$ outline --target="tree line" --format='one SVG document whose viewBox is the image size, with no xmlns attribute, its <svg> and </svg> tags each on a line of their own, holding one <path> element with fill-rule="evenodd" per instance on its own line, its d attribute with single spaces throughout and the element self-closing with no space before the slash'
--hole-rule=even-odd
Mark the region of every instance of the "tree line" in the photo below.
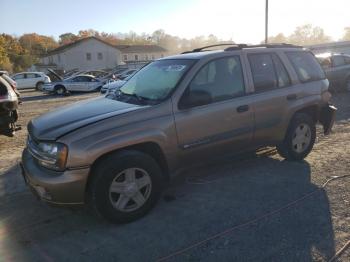
<svg viewBox="0 0 350 262">
<path fill-rule="evenodd" d="M 92 29 L 80 30 L 77 34 L 69 33 L 61 34 L 57 40 L 50 36 L 40 35 L 35 33 L 25 34 L 19 37 L 6 34 L 0 34 L 0 70 L 6 70 L 10 72 L 17 72 L 25 70 L 34 64 L 39 62 L 40 56 L 44 55 L 48 52 L 60 46 L 65 45 L 86 37 L 94 36 L 114 45 L 152 44 L 156 44 L 167 49 L 171 54 L 179 53 L 199 47 L 209 45 L 220 43 L 234 42 L 234 39 L 221 39 L 212 34 L 205 36 L 199 36 L 189 39 L 171 35 L 160 29 L 155 31 L 151 34 L 142 33 L 138 34 L 132 31 L 128 33 L 113 33 L 99 32 Z M 287 36 L 282 33 L 272 36 L 268 38 L 269 43 L 290 43 L 300 45 L 307 45 L 323 43 L 332 41 L 332 38 L 326 34 L 322 28 L 307 23 L 306 25 L 298 26 L 293 33 Z M 350 27 L 345 27 L 343 37 L 339 40 L 350 40 Z"/>
</svg>

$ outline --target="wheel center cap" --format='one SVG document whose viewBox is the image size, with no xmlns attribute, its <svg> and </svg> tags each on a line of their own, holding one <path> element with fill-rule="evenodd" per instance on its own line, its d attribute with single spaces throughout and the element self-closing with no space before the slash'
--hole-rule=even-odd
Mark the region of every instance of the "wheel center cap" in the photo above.
<svg viewBox="0 0 350 262">
<path fill-rule="evenodd" d="M 137 187 L 136 183 L 129 183 L 131 184 L 127 184 L 125 188 L 125 194 L 129 196 L 133 196 L 137 191 L 138 188 Z"/>
</svg>

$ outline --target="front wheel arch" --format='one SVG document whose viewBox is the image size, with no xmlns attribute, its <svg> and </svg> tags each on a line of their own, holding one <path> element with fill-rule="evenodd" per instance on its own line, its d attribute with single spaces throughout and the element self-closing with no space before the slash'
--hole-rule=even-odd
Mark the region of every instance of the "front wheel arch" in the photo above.
<svg viewBox="0 0 350 262">
<path fill-rule="evenodd" d="M 106 158 L 113 154 L 115 154 L 119 152 L 126 151 L 130 150 L 137 151 L 144 153 L 150 156 L 157 162 L 161 169 L 163 177 L 164 177 L 165 181 L 169 181 L 170 179 L 169 169 L 167 161 L 164 153 L 162 149 L 157 143 L 153 142 L 146 142 L 138 144 L 137 144 L 124 147 L 114 150 L 113 150 L 98 157 L 92 164 L 90 173 L 93 173 L 94 170 L 99 164 L 101 162 Z"/>
<path fill-rule="evenodd" d="M 139 151 L 131 150 L 121 150 L 109 154 L 100 159 L 93 168 L 86 187 L 86 191 L 85 200 L 91 209 L 97 216 L 102 217 L 114 223 L 123 223 L 130 222 L 143 216 L 151 210 L 159 198 L 163 187 L 163 179 L 160 167 L 156 161 L 149 155 Z M 115 210 L 109 201 L 105 190 L 109 185 L 115 169 L 119 171 L 125 168 L 140 168 L 146 170 L 152 178 L 152 188 L 151 195 L 142 206 L 135 210 L 131 210 L 130 213 L 124 213 L 119 210 Z"/>
</svg>

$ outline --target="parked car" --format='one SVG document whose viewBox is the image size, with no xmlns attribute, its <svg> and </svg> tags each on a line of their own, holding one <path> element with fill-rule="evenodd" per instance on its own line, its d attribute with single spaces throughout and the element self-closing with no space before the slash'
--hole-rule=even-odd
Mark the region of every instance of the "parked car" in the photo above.
<svg viewBox="0 0 350 262">
<path fill-rule="evenodd" d="M 15 131 L 18 130 L 16 123 L 18 119 L 18 112 L 17 112 L 19 100 L 17 95 L 14 91 L 13 87 L 3 78 L 4 74 L 0 77 L 0 135 L 13 136 Z"/>
<path fill-rule="evenodd" d="M 84 71 L 83 74 L 86 74 L 95 76 L 97 78 L 102 78 L 108 75 L 109 73 L 105 71 L 101 70 L 91 70 L 89 71 Z"/>
<path fill-rule="evenodd" d="M 77 75 L 60 81 L 48 83 L 44 85 L 43 90 L 45 92 L 52 92 L 61 95 L 65 94 L 65 93 L 73 91 L 84 92 L 99 91 L 104 83 L 100 81 L 100 80 L 91 75 Z"/>
<path fill-rule="evenodd" d="M 43 85 L 51 82 L 50 78 L 45 74 L 41 72 L 21 72 L 23 73 L 18 73 L 13 75 L 11 78 L 16 81 L 17 85 L 17 89 L 23 89 L 34 88 L 37 90 L 42 90 Z"/>
<path fill-rule="evenodd" d="M 139 69 L 131 69 L 127 70 L 121 74 L 116 77 L 120 80 L 124 80 L 130 76 L 131 75 L 135 74 L 138 70 Z"/>
<path fill-rule="evenodd" d="M 28 142 L 22 156 L 23 175 L 27 183 L 42 200 L 58 204 L 88 204 L 94 212 L 114 222 L 129 222 L 146 214 L 155 204 L 165 183 L 180 169 L 193 164 L 266 146 L 276 146 L 279 153 L 285 160 L 303 160 L 312 150 L 316 136 L 316 123 L 322 123 L 325 134 L 329 134 L 333 124 L 336 109 L 329 104 L 328 81 L 319 63 L 309 50 L 290 45 L 232 45 L 224 50 L 207 52 L 205 48 L 199 48 L 187 53 L 157 60 L 144 67 L 120 88 L 118 95 L 111 98 L 100 96 L 91 100 L 82 101 L 51 112 L 32 120 L 28 125 Z"/>
<path fill-rule="evenodd" d="M 316 56 L 325 72 L 326 76 L 330 83 L 330 89 L 339 90 L 345 90 L 350 91 L 350 55 L 342 54 L 333 54 L 327 53 L 325 54 L 321 54 Z"/>
<path fill-rule="evenodd" d="M 138 70 L 137 70 L 132 73 L 132 74 L 128 76 L 124 79 L 122 80 L 110 81 L 104 85 L 102 87 L 100 91 L 102 94 L 106 94 L 107 95 L 114 92 L 125 84 Z"/>
<path fill-rule="evenodd" d="M 17 83 L 10 77 L 6 71 L 0 71 L 0 76 L 10 85 L 17 96 L 19 101 L 19 103 L 21 103 L 20 96 L 20 94 L 18 90 L 17 89 Z"/>
</svg>

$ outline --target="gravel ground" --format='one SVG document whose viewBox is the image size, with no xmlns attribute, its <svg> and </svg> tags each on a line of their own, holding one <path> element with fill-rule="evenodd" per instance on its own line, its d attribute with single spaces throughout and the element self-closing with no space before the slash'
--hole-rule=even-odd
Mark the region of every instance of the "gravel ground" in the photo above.
<svg viewBox="0 0 350 262">
<path fill-rule="evenodd" d="M 30 119 L 56 107 L 99 95 L 95 93 L 61 97 L 43 95 L 37 92 L 23 92 L 24 102 L 21 108 L 19 124 L 24 127 L 14 138 L 0 137 L 0 261 L 152 261 L 162 259 L 170 261 L 328 261 L 350 238 L 350 177 L 331 181 L 325 187 L 321 187 L 330 177 L 350 174 L 350 94 L 338 94 L 332 100 L 339 109 L 335 126 L 332 135 L 324 138 L 320 132 L 313 151 L 305 161 L 296 163 L 284 161 L 277 155 L 274 149 L 268 149 L 234 159 L 229 159 L 186 170 L 165 190 L 164 197 L 149 215 L 133 223 L 122 225 L 111 225 L 96 219 L 83 210 L 53 208 L 35 199 L 25 186 L 19 173 L 18 162 L 25 143 L 26 133 L 25 127 Z M 337 261 L 350 261 L 350 252 L 348 248 Z"/>
</svg>

